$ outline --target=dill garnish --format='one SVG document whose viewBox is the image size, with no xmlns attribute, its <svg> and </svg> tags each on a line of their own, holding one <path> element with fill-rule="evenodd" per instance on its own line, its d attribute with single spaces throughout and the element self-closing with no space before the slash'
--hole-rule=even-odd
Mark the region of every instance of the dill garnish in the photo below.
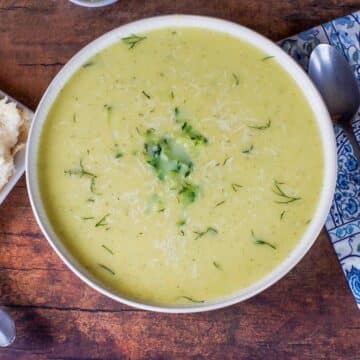
<svg viewBox="0 0 360 360">
<path fill-rule="evenodd" d="M 247 154 L 251 153 L 254 147 L 252 144 L 248 147 L 248 148 L 242 151 L 243 154 Z"/>
<path fill-rule="evenodd" d="M 222 166 L 225 166 L 227 162 L 231 157 L 226 157 L 222 164 Z"/>
<path fill-rule="evenodd" d="M 82 69 L 83 68 L 89 67 L 94 65 L 96 63 L 93 61 L 88 61 L 90 62 L 86 62 L 86 63 L 82 65 Z"/>
<path fill-rule="evenodd" d="M 235 85 L 238 86 L 240 82 L 239 79 L 238 75 L 234 73 L 232 73 L 232 76 L 235 82 Z"/>
<path fill-rule="evenodd" d="M 127 45 L 129 49 L 133 49 L 137 44 L 146 39 L 146 36 L 141 36 L 133 34 L 127 37 L 122 38 L 122 41 Z"/>
<path fill-rule="evenodd" d="M 110 215 L 108 214 L 104 215 L 95 225 L 95 227 L 107 226 L 108 225 L 106 221 L 106 218 Z"/>
<path fill-rule="evenodd" d="M 222 270 L 222 266 L 218 263 L 215 261 L 213 261 L 213 263 L 214 267 L 218 269 L 218 270 Z"/>
<path fill-rule="evenodd" d="M 151 97 L 148 93 L 143 90 L 142 93 L 147 99 L 151 99 Z"/>
<path fill-rule="evenodd" d="M 94 217 L 82 217 L 82 220 L 89 220 L 94 219 Z"/>
<path fill-rule="evenodd" d="M 180 230 L 180 233 L 183 237 L 185 234 L 183 230 Z"/>
<path fill-rule="evenodd" d="M 174 93 L 172 90 L 170 93 L 170 99 L 174 99 L 175 97 Z"/>
<path fill-rule="evenodd" d="M 263 61 L 264 61 L 274 58 L 274 56 L 267 56 L 265 57 L 264 57 L 260 60 Z"/>
<path fill-rule="evenodd" d="M 110 273 L 110 274 L 115 275 L 116 273 L 111 269 L 105 265 L 99 263 L 98 266 Z"/>
<path fill-rule="evenodd" d="M 154 135 L 154 129 L 149 129 L 146 131 L 147 141 L 144 145 L 144 154 L 148 164 L 152 166 L 156 172 L 159 179 L 163 181 L 167 177 L 175 178 L 180 181 L 189 176 L 193 168 L 193 164 L 191 160 L 183 147 L 175 142 L 172 138 L 164 137 L 157 139 Z"/>
<path fill-rule="evenodd" d="M 67 170 L 64 171 L 65 174 L 72 176 L 78 176 L 81 178 L 85 176 L 91 179 L 90 184 L 90 191 L 95 194 L 95 189 L 94 191 L 95 184 L 95 180 L 97 177 L 95 174 L 85 169 L 83 164 L 83 160 L 81 159 L 79 163 L 79 168 L 75 168 Z"/>
<path fill-rule="evenodd" d="M 77 121 L 77 117 L 75 112 L 73 115 L 73 122 L 75 123 Z"/>
<path fill-rule="evenodd" d="M 92 178 L 96 178 L 97 176 L 84 168 L 83 162 L 82 158 L 79 163 L 79 168 L 75 168 L 63 171 L 65 172 L 63 173 L 70 175 L 70 176 L 75 175 L 80 177 L 87 176 Z"/>
<path fill-rule="evenodd" d="M 269 120 L 263 125 L 256 126 L 252 125 L 248 125 L 248 127 L 253 129 L 262 130 L 268 129 L 271 125 L 271 119 L 267 119 Z"/>
<path fill-rule="evenodd" d="M 188 205 L 194 202 L 197 198 L 199 194 L 199 186 L 186 182 L 182 185 L 182 187 L 178 193 L 182 196 L 183 202 L 186 205 Z"/>
<path fill-rule="evenodd" d="M 115 159 L 121 159 L 119 158 L 123 157 L 124 154 L 119 150 L 119 148 L 118 144 L 115 144 L 113 150 Z"/>
<path fill-rule="evenodd" d="M 114 252 L 109 248 L 105 245 L 104 244 L 100 246 L 102 246 L 102 248 L 103 248 L 112 255 L 114 255 Z"/>
<path fill-rule="evenodd" d="M 302 199 L 299 197 L 291 196 L 284 192 L 284 191 L 281 187 L 282 185 L 286 185 L 285 184 L 276 180 L 274 180 L 273 187 L 272 191 L 277 195 L 283 199 L 281 200 L 275 201 L 276 203 L 283 204 L 288 204 Z"/>
<path fill-rule="evenodd" d="M 191 297 L 187 296 L 181 296 L 178 298 L 182 298 L 194 303 L 204 303 L 204 300 L 197 300 Z"/>
<path fill-rule="evenodd" d="M 199 132 L 193 128 L 188 119 L 183 114 L 179 109 L 180 108 L 176 107 L 174 109 L 175 121 L 176 123 L 181 124 L 181 128 L 182 132 L 186 135 L 193 141 L 195 145 L 208 143 L 208 139 L 203 135 Z"/>
<path fill-rule="evenodd" d="M 215 207 L 217 207 L 225 203 L 225 200 L 222 201 L 217 203 L 216 203 Z"/>
<path fill-rule="evenodd" d="M 208 139 L 199 132 L 192 127 L 186 120 L 181 127 L 181 130 L 193 141 L 195 145 L 208 143 Z"/>
<path fill-rule="evenodd" d="M 234 183 L 232 184 L 231 185 L 231 186 L 234 192 L 236 192 L 241 188 L 244 186 Z"/>
<path fill-rule="evenodd" d="M 179 219 L 181 220 L 177 221 L 176 225 L 178 226 L 182 226 L 186 224 L 186 220 L 184 219 Z"/>
<path fill-rule="evenodd" d="M 90 190 L 93 194 L 97 194 L 95 190 L 95 184 L 96 178 L 92 177 L 91 179 L 90 186 Z"/>
<path fill-rule="evenodd" d="M 107 120 L 109 125 L 111 121 L 112 110 L 113 112 L 113 107 L 111 105 L 105 104 L 104 103 L 104 107 L 107 113 Z"/>
<path fill-rule="evenodd" d="M 113 108 L 111 105 L 105 104 L 104 103 L 104 108 L 109 112 L 111 112 Z"/>
<path fill-rule="evenodd" d="M 264 245 L 268 246 L 273 249 L 276 250 L 276 246 L 262 239 L 256 237 L 253 230 L 251 230 L 251 234 L 253 239 L 254 239 L 254 243 L 258 245 Z"/>
<path fill-rule="evenodd" d="M 280 215 L 280 220 L 282 220 L 286 212 L 287 211 L 283 211 Z"/>
<path fill-rule="evenodd" d="M 199 239 L 200 238 L 209 233 L 216 234 L 218 234 L 218 230 L 212 227 L 208 227 L 205 231 L 199 232 L 201 231 L 194 231 L 194 232 L 197 236 L 196 235 L 195 240 Z"/>
<path fill-rule="evenodd" d="M 95 200 L 91 198 L 89 198 L 85 201 L 90 202 L 95 202 Z"/>
</svg>

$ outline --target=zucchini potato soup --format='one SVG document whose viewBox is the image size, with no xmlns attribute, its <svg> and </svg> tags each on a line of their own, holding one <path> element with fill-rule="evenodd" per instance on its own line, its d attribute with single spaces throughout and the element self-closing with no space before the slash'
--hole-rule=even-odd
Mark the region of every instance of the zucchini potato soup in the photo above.
<svg viewBox="0 0 360 360">
<path fill-rule="evenodd" d="M 262 279 L 276 268 L 298 244 L 314 214 L 323 184 L 323 155 L 319 129 L 309 104 L 294 81 L 271 54 L 265 54 L 250 44 L 220 32 L 194 28 L 169 28 L 128 36 L 89 59 L 72 77 L 59 94 L 50 111 L 42 132 L 38 158 L 38 170 L 42 200 L 52 227 L 65 246 L 84 268 L 109 288 L 125 297 L 152 304 L 175 305 L 207 302 L 230 296 Z"/>
</svg>

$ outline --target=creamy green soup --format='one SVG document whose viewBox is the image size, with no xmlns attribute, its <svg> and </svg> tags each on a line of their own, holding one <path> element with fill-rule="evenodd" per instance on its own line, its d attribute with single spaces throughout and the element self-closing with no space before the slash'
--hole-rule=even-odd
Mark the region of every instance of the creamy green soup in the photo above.
<svg viewBox="0 0 360 360">
<path fill-rule="evenodd" d="M 75 74 L 59 94 L 49 114 L 42 133 L 38 161 L 38 169 L 43 201 L 52 226 L 64 244 L 87 270 L 116 292 L 141 301 L 158 304 L 181 304 L 200 303 L 231 295 L 261 279 L 283 261 L 296 246 L 312 219 L 322 186 L 323 158 L 319 131 L 310 107 L 294 81 L 277 63 L 277 59 L 242 41 L 221 33 L 192 28 L 161 30 L 127 37 L 88 60 Z"/>
</svg>

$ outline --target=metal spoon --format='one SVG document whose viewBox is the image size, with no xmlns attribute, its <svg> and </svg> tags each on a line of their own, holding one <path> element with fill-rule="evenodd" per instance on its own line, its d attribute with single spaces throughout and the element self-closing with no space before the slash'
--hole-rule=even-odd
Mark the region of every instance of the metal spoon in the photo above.
<svg viewBox="0 0 360 360">
<path fill-rule="evenodd" d="M 0 311 L 0 347 L 6 347 L 12 344 L 12 343 L 15 339 L 16 335 L 15 325 L 13 320 L 8 314 L 1 310 Z"/>
<path fill-rule="evenodd" d="M 352 69 L 344 56 L 335 48 L 327 44 L 319 44 L 312 52 L 309 60 L 308 73 L 310 77 L 321 94 L 326 104 L 334 123 L 341 127 L 345 132 L 350 141 L 355 155 L 360 165 L 360 146 L 356 139 L 352 126 L 352 121 L 358 110 L 360 105 L 360 93 L 357 82 Z"/>
</svg>

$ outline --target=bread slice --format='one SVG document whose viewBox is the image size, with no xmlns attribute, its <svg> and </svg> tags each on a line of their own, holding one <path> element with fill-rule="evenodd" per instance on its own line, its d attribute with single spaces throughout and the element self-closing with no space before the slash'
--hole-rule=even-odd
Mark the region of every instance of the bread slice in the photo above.
<svg viewBox="0 0 360 360">
<path fill-rule="evenodd" d="M 0 191 L 15 172 L 14 159 L 15 154 L 23 148 L 25 144 L 29 127 L 29 121 L 25 112 L 18 109 L 15 103 L 10 102 L 5 98 L 0 100 Z"/>
</svg>

